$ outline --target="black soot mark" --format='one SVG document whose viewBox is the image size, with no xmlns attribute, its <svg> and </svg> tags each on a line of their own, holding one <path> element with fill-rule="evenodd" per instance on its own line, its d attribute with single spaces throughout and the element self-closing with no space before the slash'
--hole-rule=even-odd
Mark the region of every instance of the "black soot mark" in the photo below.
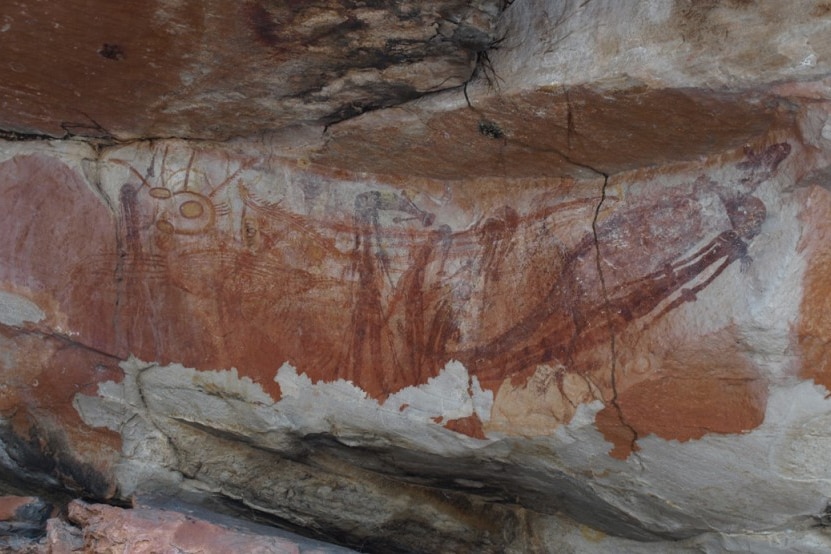
<svg viewBox="0 0 831 554">
<path fill-rule="evenodd" d="M 119 61 L 125 59 L 126 57 L 125 53 L 122 47 L 117 44 L 104 43 L 100 49 L 98 50 L 98 54 L 103 57 L 110 60 Z"/>
<path fill-rule="evenodd" d="M 478 128 L 480 133 L 485 136 L 495 139 L 500 139 L 504 137 L 504 131 L 494 122 L 487 120 L 480 120 L 478 124 Z"/>
</svg>

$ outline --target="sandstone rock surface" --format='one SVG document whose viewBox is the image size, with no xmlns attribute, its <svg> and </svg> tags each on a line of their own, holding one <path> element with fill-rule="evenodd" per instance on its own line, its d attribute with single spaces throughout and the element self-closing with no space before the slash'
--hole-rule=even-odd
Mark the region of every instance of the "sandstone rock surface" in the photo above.
<svg viewBox="0 0 831 554">
<path fill-rule="evenodd" d="M 121 139 L 173 136 L 220 139 L 312 123 L 331 123 L 374 109 L 407 101 L 426 93 L 461 85 L 470 77 L 478 53 L 496 40 L 495 25 L 501 6 L 498 0 L 441 0 L 426 2 L 376 2 L 331 0 L 308 2 L 209 0 L 153 0 L 149 2 L 115 4 L 94 0 L 71 4 L 13 0 L 0 7 L 0 31 L 6 51 L 2 74 L 1 128 L 24 133 L 109 137 Z"/>
<path fill-rule="evenodd" d="M 0 551 L 20 552 L 26 550 L 45 534 L 47 521 L 53 509 L 52 505 L 36 497 L 2 496 L 0 500 Z"/>
<path fill-rule="evenodd" d="M 81 527 L 83 534 L 82 552 L 128 552 L 135 553 L 172 552 L 190 553 L 213 552 L 243 552 L 255 554 L 332 554 L 349 552 L 349 550 L 320 543 L 262 526 L 248 524 L 243 527 L 237 521 L 235 527 L 225 518 L 219 523 L 200 518 L 198 514 L 140 506 L 130 509 L 73 501 L 69 506 L 68 519 Z"/>
<path fill-rule="evenodd" d="M 828 315 L 831 115 L 831 8 L 824 2 L 556 1 L 387 3 L 361 2 L 162 2 L 106 10 L 91 0 L 79 10 L 17 0 L 1 8 L 0 35 L 16 55 L 0 72 L 6 95 L 0 114 L 0 333 L 0 463 L 15 483 L 116 504 L 150 494 L 282 525 L 353 549 L 374 552 L 828 552 L 831 322 Z M 276 540 L 260 528 L 226 536 L 224 522 L 138 503 L 133 509 L 74 502 L 65 519 L 51 520 L 46 543 L 116 550 L 139 538 L 149 548 L 270 549 Z M 55 23 L 53 36 L 79 46 L 65 55 L 67 87 L 55 87 L 58 71 L 32 72 L 40 56 L 21 45 Z M 209 38 L 231 28 L 227 49 Z M 96 85 L 109 101 L 89 96 Z"/>
</svg>

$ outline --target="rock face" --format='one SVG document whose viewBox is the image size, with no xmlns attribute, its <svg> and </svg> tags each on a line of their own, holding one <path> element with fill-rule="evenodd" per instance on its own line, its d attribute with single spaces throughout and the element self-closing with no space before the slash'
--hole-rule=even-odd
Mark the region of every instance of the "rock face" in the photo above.
<svg viewBox="0 0 831 554">
<path fill-rule="evenodd" d="M 160 0 L 115 6 L 99 0 L 88 0 L 72 5 L 13 0 L 0 7 L 0 25 L 8 61 L 2 69 L 2 126 L 11 131 L 59 136 L 70 135 L 127 138 L 183 136 L 220 139 L 236 135 L 250 135 L 313 122 L 331 123 L 371 110 L 407 101 L 427 93 L 461 85 L 470 77 L 478 54 L 496 41 L 495 24 L 502 5 L 498 0 L 439 0 L 427 2 L 327 0 L 310 2 L 267 0 Z"/>
<path fill-rule="evenodd" d="M 262 554 L 332 554 L 350 552 L 346 549 L 327 545 L 266 527 L 249 524 L 241 525 L 237 522 L 211 514 L 204 514 L 197 509 L 179 508 L 187 511 L 162 509 L 139 505 L 129 510 L 111 506 L 90 504 L 74 500 L 68 507 L 68 519 L 80 527 L 83 533 L 83 542 L 76 550 L 80 552 L 160 552 L 171 551 L 188 553 L 205 552 L 246 552 Z M 54 543 L 64 544 L 53 530 L 49 537 Z"/>
<path fill-rule="evenodd" d="M 3 532 L 0 551 L 7 552 L 40 554 L 105 553 L 127 552 L 134 553 L 175 552 L 184 553 L 225 552 L 242 552 L 264 554 L 333 554 L 353 551 L 303 537 L 284 531 L 218 514 L 188 504 L 163 502 L 163 507 L 142 502 L 129 509 L 74 500 L 67 505 L 65 518 L 49 517 L 51 506 L 37 497 L 0 497 L 0 522 Z"/>
<path fill-rule="evenodd" d="M 55 491 L 112 503 L 133 499 L 134 508 L 71 503 L 64 518 L 51 520 L 44 544 L 53 549 L 122 549 L 138 536 L 152 548 L 270 551 L 276 539 L 261 527 L 228 537 L 206 511 L 199 521 L 134 500 L 151 494 L 282 526 L 365 552 L 574 552 L 828 551 L 828 457 L 831 453 L 828 288 L 831 142 L 829 68 L 831 12 L 824 3 L 644 2 L 518 0 L 512 3 L 239 2 L 160 2 L 108 11 L 92 0 L 79 10 L 26 2 L 10 2 L 2 32 L 23 68 L 33 67 L 22 39 L 56 23 L 56 36 L 100 51 L 65 54 L 70 87 L 54 88 L 52 73 L 0 68 L 10 93 L 0 113 L 5 139 L 0 149 L 0 459 L 12 488 Z M 71 90 L 95 85 L 114 94 L 136 93 L 120 107 Z M 207 40 L 225 26 L 234 30 L 226 50 Z M 110 64 L 124 72 L 98 77 L 94 64 Z M 86 123 L 66 124 L 73 109 Z"/>
<path fill-rule="evenodd" d="M 44 535 L 47 520 L 52 510 L 52 505 L 40 499 L 34 497 L 4 496 L 0 498 L 0 550 L 15 552 L 26 551 L 33 542 Z"/>
</svg>

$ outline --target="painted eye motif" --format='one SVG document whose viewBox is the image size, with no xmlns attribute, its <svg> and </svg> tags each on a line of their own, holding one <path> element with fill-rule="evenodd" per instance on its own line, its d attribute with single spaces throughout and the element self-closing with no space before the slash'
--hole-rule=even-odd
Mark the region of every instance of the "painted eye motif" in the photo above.
<svg viewBox="0 0 831 554">
<path fill-rule="evenodd" d="M 213 224 L 215 215 L 213 206 L 209 199 L 200 194 L 190 191 L 180 191 L 172 193 L 170 209 L 168 213 L 169 220 L 178 234 L 196 234 L 204 232 Z"/>
<path fill-rule="evenodd" d="M 187 200 L 179 204 L 178 209 L 179 213 L 185 218 L 190 220 L 195 219 L 199 219 L 205 212 L 203 204 L 195 200 Z"/>
<path fill-rule="evenodd" d="M 156 222 L 156 227 L 161 231 L 167 234 L 198 234 L 206 231 L 214 224 L 215 210 L 213 204 L 207 197 L 192 191 L 183 191 L 171 192 L 168 188 L 156 187 L 148 191 L 151 197 L 163 202 L 164 206 L 163 210 Z"/>
</svg>

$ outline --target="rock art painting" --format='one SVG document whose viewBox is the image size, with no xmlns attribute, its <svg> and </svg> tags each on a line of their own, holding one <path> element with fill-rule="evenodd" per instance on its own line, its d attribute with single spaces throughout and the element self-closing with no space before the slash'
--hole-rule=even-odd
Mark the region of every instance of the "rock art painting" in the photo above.
<svg viewBox="0 0 831 554">
<path fill-rule="evenodd" d="M 85 159 L 75 171 L 56 159 L 19 155 L 0 165 L 5 212 L 38 215 L 5 220 L 1 284 L 8 293 L 23 292 L 36 306 L 53 306 L 49 320 L 36 325 L 66 328 L 63 334 L 92 351 L 120 360 L 131 356 L 200 369 L 236 368 L 279 400 L 281 392 L 274 373 L 287 362 L 316 382 L 345 379 L 381 401 L 403 388 L 426 383 L 453 359 L 462 363 L 479 383 L 501 396 L 532 385 L 540 399 L 552 394 L 568 405 L 553 420 L 566 424 L 577 405 L 598 399 L 607 406 L 597 421 L 625 457 L 637 435 L 626 418 L 626 396 L 620 396 L 618 351 L 626 350 L 626 331 L 643 332 L 702 295 L 732 267 L 738 279 L 753 263 L 748 249 L 766 221 L 765 205 L 753 192 L 791 152 L 787 142 L 747 152 L 737 166 L 743 181 L 726 185 L 704 176 L 656 195 L 629 198 L 602 180 L 551 203 L 544 183 L 514 204 L 497 195 L 480 205 L 453 201 L 465 191 L 445 184 L 443 195 L 381 183 L 369 185 L 315 171 L 307 162 L 270 161 L 261 155 L 196 149 L 174 142 L 114 149 L 98 159 Z M 484 439 L 483 422 L 474 414 L 469 421 L 444 422 L 449 428 Z"/>
<path fill-rule="evenodd" d="M 638 552 L 831 552 L 831 20 L 831 2 L 645 0 L 638 2 L 575 0 L 313 0 L 155 0 L 136 2 L 1 1 L 0 126 L 0 550 L 143 548 L 253 550 L 322 551 L 323 545 L 268 532 L 274 526 L 362 552 Z"/>
</svg>

